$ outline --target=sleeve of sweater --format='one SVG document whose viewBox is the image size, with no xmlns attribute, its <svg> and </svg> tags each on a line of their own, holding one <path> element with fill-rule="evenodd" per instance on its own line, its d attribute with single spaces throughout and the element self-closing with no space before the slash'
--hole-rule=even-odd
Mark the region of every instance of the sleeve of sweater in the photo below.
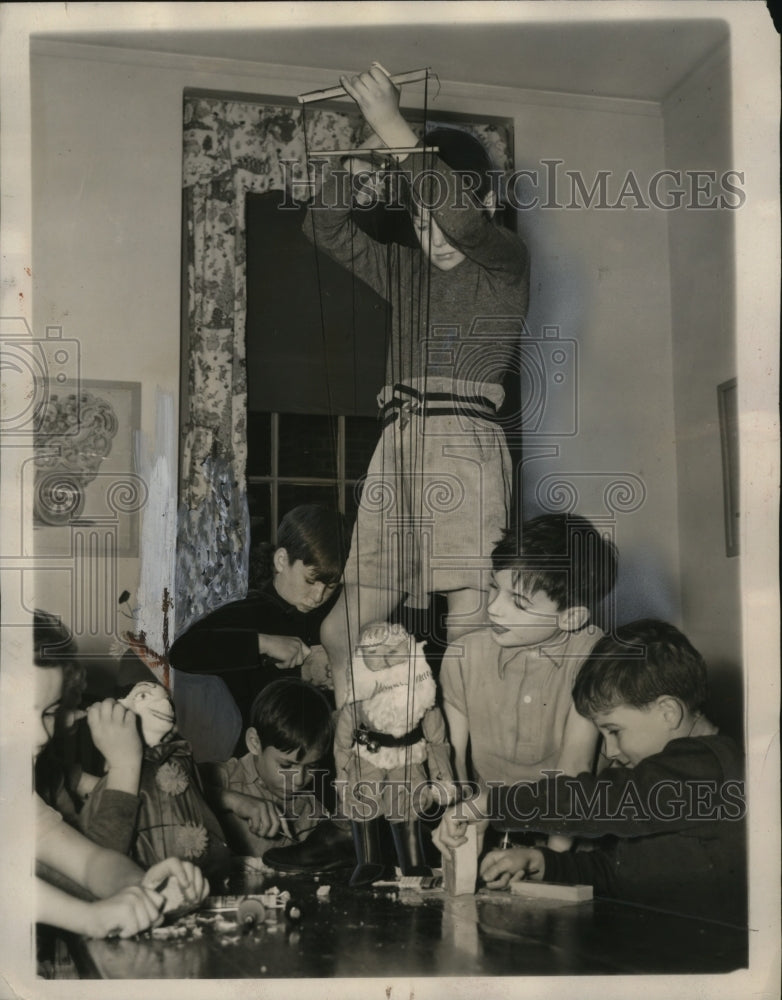
<svg viewBox="0 0 782 1000">
<path fill-rule="evenodd" d="M 82 831 L 89 839 L 103 847 L 112 849 L 126 855 L 130 853 L 135 838 L 137 817 L 140 804 L 140 796 L 114 789 L 104 789 L 95 810 L 81 812 L 79 825 Z"/>
<path fill-rule="evenodd" d="M 545 865 L 543 880 L 547 882 L 575 885 L 593 885 L 596 894 L 606 896 L 618 896 L 615 884 L 614 871 L 610 856 L 606 851 L 558 852 L 545 848 L 539 848 L 544 858 Z"/>
<path fill-rule="evenodd" d="M 169 661 L 175 669 L 188 673 L 221 674 L 229 671 L 259 667 L 262 661 L 258 646 L 258 633 L 264 631 L 250 604 L 243 602 L 237 602 L 212 612 L 196 623 L 174 641 L 169 652 Z"/>
<path fill-rule="evenodd" d="M 528 830 L 543 833 L 559 832 L 588 837 L 637 837 L 692 829 L 696 825 L 713 822 L 738 806 L 743 798 L 743 784 L 738 780 L 726 779 L 721 760 L 704 739 L 688 738 L 674 741 L 661 752 L 645 759 L 634 768 L 620 767 L 609 768 L 598 776 L 583 773 L 574 778 L 560 774 L 541 781 L 492 788 L 489 793 L 489 816 L 502 829 Z"/>
<path fill-rule="evenodd" d="M 358 277 L 384 298 L 389 298 L 388 248 L 372 239 L 356 225 L 351 213 L 351 199 L 350 176 L 346 170 L 335 170 L 328 167 L 324 171 L 321 189 L 308 209 L 303 222 L 303 232 L 308 240 Z"/>
</svg>

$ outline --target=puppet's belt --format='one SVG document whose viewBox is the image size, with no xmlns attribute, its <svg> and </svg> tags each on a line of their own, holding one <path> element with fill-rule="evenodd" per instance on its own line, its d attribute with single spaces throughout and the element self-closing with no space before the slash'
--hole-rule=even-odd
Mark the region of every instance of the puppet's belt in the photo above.
<svg viewBox="0 0 782 1000">
<path fill-rule="evenodd" d="M 412 746 L 425 738 L 420 721 L 414 729 L 400 737 L 395 737 L 385 733 L 381 733 L 370 730 L 363 724 L 353 732 L 353 745 L 358 744 L 365 747 L 371 753 L 377 753 L 380 747 L 401 747 Z"/>
<path fill-rule="evenodd" d="M 403 428 L 413 414 L 422 417 L 437 416 L 458 416 L 492 420 L 498 420 L 497 410 L 492 400 L 482 396 L 467 397 L 445 392 L 421 392 L 411 387 L 398 383 L 393 388 L 393 397 L 381 407 L 380 417 L 384 427 L 399 419 Z"/>
</svg>

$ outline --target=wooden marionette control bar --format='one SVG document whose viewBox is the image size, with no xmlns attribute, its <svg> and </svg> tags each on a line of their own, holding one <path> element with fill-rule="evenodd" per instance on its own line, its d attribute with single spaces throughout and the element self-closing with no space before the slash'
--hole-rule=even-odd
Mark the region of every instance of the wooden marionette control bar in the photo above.
<svg viewBox="0 0 782 1000">
<path fill-rule="evenodd" d="M 305 104 L 339 97 L 347 96 L 346 90 L 341 85 L 327 89 L 309 92 L 298 96 L 298 103 Z M 424 68 L 390 76 L 391 82 L 398 86 L 425 80 L 430 76 L 430 68 Z"/>
<path fill-rule="evenodd" d="M 351 149 L 322 150 L 312 151 L 309 159 L 333 156 L 353 156 L 360 158 L 362 154 L 373 154 L 404 155 L 423 152 L 430 153 L 439 153 L 439 146 L 413 146 L 411 147 L 359 147 Z"/>
</svg>

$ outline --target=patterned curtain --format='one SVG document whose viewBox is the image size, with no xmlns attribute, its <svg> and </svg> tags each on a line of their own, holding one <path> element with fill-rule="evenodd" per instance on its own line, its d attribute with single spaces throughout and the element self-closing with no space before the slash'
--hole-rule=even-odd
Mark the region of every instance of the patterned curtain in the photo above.
<svg viewBox="0 0 782 1000">
<path fill-rule="evenodd" d="M 184 411 L 177 538 L 176 635 L 211 610 L 246 594 L 249 530 L 245 480 L 246 448 L 245 283 L 245 194 L 284 189 L 304 179 L 304 137 L 300 109 L 199 97 L 186 97 L 184 109 L 183 185 L 185 190 L 187 285 L 187 392 L 182 404 Z M 306 114 L 309 149 L 348 148 L 360 142 L 362 121 L 356 114 L 320 110 Z"/>
<path fill-rule="evenodd" d="M 249 541 L 249 518 L 246 496 L 245 230 L 245 194 L 285 189 L 306 178 L 301 108 L 192 96 L 185 97 L 183 169 L 187 274 L 187 390 L 182 399 L 183 414 L 177 537 L 176 613 L 175 636 L 209 611 L 246 594 Z M 306 113 L 308 150 L 355 148 L 366 135 L 363 119 L 355 112 L 308 108 Z M 512 157 L 512 135 L 500 125 L 467 125 L 484 140 L 498 167 L 509 169 Z M 302 189 L 299 185 L 293 193 L 301 199 Z"/>
</svg>

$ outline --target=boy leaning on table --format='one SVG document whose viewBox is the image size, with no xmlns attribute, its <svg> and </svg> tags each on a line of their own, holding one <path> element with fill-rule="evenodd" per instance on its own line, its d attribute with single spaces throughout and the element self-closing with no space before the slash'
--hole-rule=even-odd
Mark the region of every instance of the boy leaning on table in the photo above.
<svg viewBox="0 0 782 1000">
<path fill-rule="evenodd" d="M 663 621 L 644 620 L 622 627 L 599 641 L 576 679 L 572 695 L 578 712 L 593 721 L 604 737 L 606 754 L 614 763 L 598 776 L 584 772 L 573 778 L 553 771 L 545 780 L 493 787 L 447 810 L 433 838 L 444 853 L 466 841 L 466 825 L 476 822 L 483 831 L 490 821 L 501 829 L 612 838 L 591 852 L 557 853 L 545 847 L 522 847 L 488 852 L 480 864 L 480 875 L 489 888 L 502 888 L 516 879 L 592 885 L 597 895 L 654 907 L 677 913 L 746 926 L 746 866 L 743 756 L 737 745 L 701 714 L 706 695 L 706 669 L 703 659 L 679 630 Z"/>
<path fill-rule="evenodd" d="M 591 623 L 599 604 L 613 588 L 617 570 L 617 548 L 588 519 L 572 513 L 548 513 L 523 523 L 520 532 L 509 528 L 492 552 L 492 577 L 487 611 L 490 624 L 460 637 L 446 652 L 439 678 L 458 780 L 475 780 L 481 785 L 538 780 L 554 767 L 571 776 L 593 768 L 599 736 L 595 725 L 576 711 L 571 695 L 576 676 L 603 632 Z M 547 845 L 556 850 L 568 850 L 571 839 L 552 835 Z"/>
</svg>

